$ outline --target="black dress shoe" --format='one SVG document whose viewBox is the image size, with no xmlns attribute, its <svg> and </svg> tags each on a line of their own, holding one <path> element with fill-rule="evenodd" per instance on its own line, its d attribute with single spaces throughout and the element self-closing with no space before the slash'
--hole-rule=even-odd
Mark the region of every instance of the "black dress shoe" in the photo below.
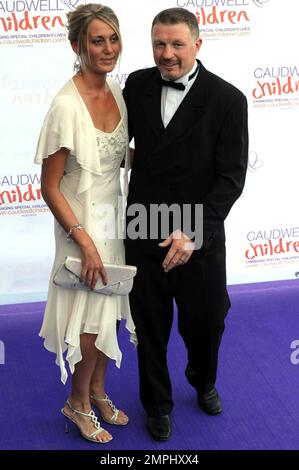
<svg viewBox="0 0 299 470">
<path fill-rule="evenodd" d="M 148 416 L 147 419 L 147 428 L 149 432 L 154 439 L 159 441 L 163 441 L 168 440 L 171 434 L 171 420 L 170 415 L 165 415 L 161 416 Z"/>
<path fill-rule="evenodd" d="M 213 387 L 210 391 L 204 394 L 202 394 L 198 392 L 198 404 L 201 409 L 210 415 L 216 415 L 221 413 L 222 411 L 221 403 L 220 398 L 217 391 L 215 387 Z"/>
</svg>

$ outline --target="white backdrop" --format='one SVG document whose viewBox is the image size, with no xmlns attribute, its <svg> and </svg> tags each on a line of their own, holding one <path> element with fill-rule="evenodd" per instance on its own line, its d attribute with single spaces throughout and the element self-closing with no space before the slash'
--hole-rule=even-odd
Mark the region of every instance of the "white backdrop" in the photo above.
<svg viewBox="0 0 299 470">
<path fill-rule="evenodd" d="M 247 180 L 244 192 L 233 208 L 227 220 L 227 263 L 229 284 L 289 279 L 299 276 L 299 227 L 297 193 L 299 169 L 298 148 L 299 96 L 299 75 L 297 26 L 299 14 L 299 0 L 110 0 L 106 3 L 113 8 L 120 19 L 124 48 L 120 64 L 111 76 L 123 86 L 127 75 L 133 70 L 153 65 L 150 38 L 150 25 L 155 14 L 165 8 L 179 6 L 187 8 L 197 15 L 203 41 L 199 56 L 205 67 L 236 85 L 248 97 L 250 132 L 250 157 Z M 33 163 L 35 148 L 42 121 L 54 95 L 72 74 L 74 57 L 66 38 L 65 13 L 83 1 L 74 0 L 0 0 L 0 96 L 1 104 L 0 123 L 1 133 L 0 162 L 0 226 L 1 240 L 0 251 L 1 267 L 0 300 L 1 304 L 41 300 L 45 299 L 54 250 L 53 225 L 52 217 L 40 196 L 40 168 Z"/>
</svg>

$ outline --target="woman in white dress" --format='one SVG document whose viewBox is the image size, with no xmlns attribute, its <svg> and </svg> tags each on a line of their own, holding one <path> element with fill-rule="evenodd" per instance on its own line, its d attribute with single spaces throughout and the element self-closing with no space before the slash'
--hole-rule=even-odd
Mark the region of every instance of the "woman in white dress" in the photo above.
<svg viewBox="0 0 299 470">
<path fill-rule="evenodd" d="M 103 262 L 125 264 L 123 240 L 118 221 L 121 217 L 120 165 L 125 157 L 125 170 L 124 193 L 127 189 L 127 173 L 129 164 L 127 124 L 127 114 L 120 87 L 106 75 L 114 69 L 121 49 L 121 40 L 118 20 L 111 8 L 98 4 L 88 4 L 80 6 L 67 14 L 70 44 L 77 55 L 78 72 L 66 84 L 55 97 L 45 119 L 38 143 L 35 161 L 42 165 L 41 187 L 43 196 L 55 218 L 55 230 L 56 252 L 51 276 L 46 309 L 40 334 L 45 340 L 45 347 L 56 354 L 56 363 L 60 366 L 62 383 L 66 383 L 67 375 L 64 353 L 72 374 L 72 382 L 70 394 L 62 411 L 66 418 L 74 422 L 84 438 L 97 443 L 109 442 L 112 438 L 111 434 L 102 428 L 91 406 L 95 405 L 103 420 L 111 424 L 126 425 L 129 419 L 124 412 L 117 409 L 107 395 L 105 389 L 105 375 L 109 358 L 113 359 L 119 368 L 121 359 L 117 338 L 117 324 L 123 317 L 126 321 L 126 327 L 131 333 L 131 341 L 136 343 L 135 328 L 131 317 L 128 296 L 105 295 L 89 291 L 67 289 L 53 285 L 53 277 L 67 255 L 82 258 L 81 278 L 92 290 L 100 275 L 106 284 L 107 278 Z M 113 206 L 113 216 L 103 218 L 103 208 Z M 113 228 L 115 236 L 107 235 L 107 224 Z"/>
</svg>

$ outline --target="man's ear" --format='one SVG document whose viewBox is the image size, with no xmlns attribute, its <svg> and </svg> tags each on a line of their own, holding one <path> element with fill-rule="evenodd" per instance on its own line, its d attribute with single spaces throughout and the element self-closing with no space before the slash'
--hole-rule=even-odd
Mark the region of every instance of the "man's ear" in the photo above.
<svg viewBox="0 0 299 470">
<path fill-rule="evenodd" d="M 198 38 L 195 43 L 195 45 L 198 53 L 199 49 L 200 50 L 202 43 L 202 39 L 200 38 Z"/>
</svg>

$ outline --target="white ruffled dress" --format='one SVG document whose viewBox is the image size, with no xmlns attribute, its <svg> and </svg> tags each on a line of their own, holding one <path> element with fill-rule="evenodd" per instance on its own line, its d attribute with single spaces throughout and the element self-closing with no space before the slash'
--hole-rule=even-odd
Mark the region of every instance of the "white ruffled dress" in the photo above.
<svg viewBox="0 0 299 470">
<path fill-rule="evenodd" d="M 113 132 L 108 133 L 95 129 L 87 109 L 73 81 L 69 81 L 55 97 L 46 117 L 41 131 L 36 153 L 35 162 L 39 164 L 63 146 L 70 150 L 60 188 L 76 216 L 92 238 L 99 252 L 103 262 L 125 264 L 125 260 L 122 223 L 124 207 L 124 198 L 127 192 L 129 163 L 128 148 L 127 114 L 120 87 L 112 80 L 107 77 L 107 83 L 111 90 L 118 105 L 121 117 L 119 124 Z M 53 277 L 67 256 L 81 257 L 81 251 L 76 243 L 67 241 L 65 231 L 55 219 L 55 235 L 56 249 L 54 263 L 50 279 L 47 303 L 40 335 L 44 340 L 45 348 L 56 354 L 56 363 L 61 369 L 61 380 L 64 384 L 68 377 L 65 360 L 73 374 L 75 364 L 82 359 L 80 347 L 80 333 L 96 334 L 95 346 L 120 366 L 122 357 L 117 338 L 117 320 L 125 319 L 131 342 L 137 343 L 134 324 L 131 316 L 128 296 L 104 295 L 92 292 L 79 291 L 58 287 L 53 284 Z M 120 184 L 120 165 L 125 155 L 124 191 L 122 196 Z"/>
</svg>

